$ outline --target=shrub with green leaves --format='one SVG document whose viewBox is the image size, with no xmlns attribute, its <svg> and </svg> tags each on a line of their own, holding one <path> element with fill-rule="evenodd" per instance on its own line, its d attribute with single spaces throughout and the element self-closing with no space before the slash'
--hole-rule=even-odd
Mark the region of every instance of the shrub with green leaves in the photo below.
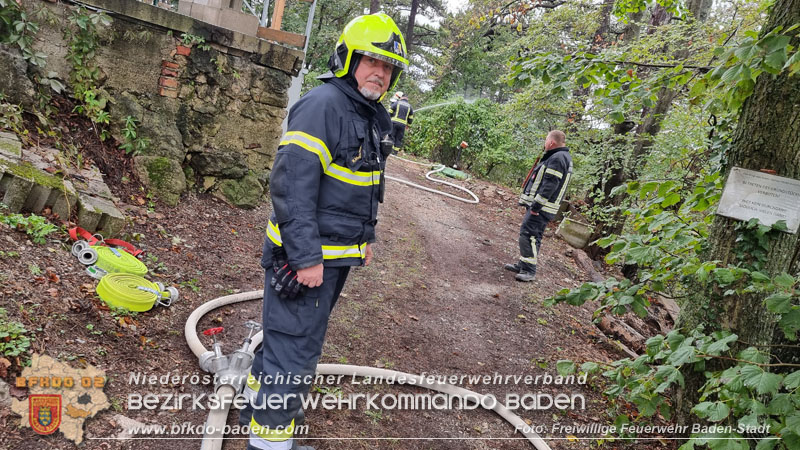
<svg viewBox="0 0 800 450">
<path fill-rule="evenodd" d="M 13 321 L 8 318 L 7 312 L 4 308 L 0 308 L 0 354 L 6 357 L 17 357 L 26 353 L 30 347 L 31 339 L 26 335 L 30 332 L 19 322 Z"/>
<path fill-rule="evenodd" d="M 30 237 L 32 242 L 39 244 L 46 244 L 46 236 L 60 229 L 55 225 L 49 222 L 44 217 L 32 214 L 27 217 L 21 214 L 15 213 L 14 214 L 0 215 L 0 222 L 10 226 L 18 230 L 24 232 Z"/>
<path fill-rule="evenodd" d="M 524 144 L 513 140 L 510 126 L 505 120 L 502 105 L 483 99 L 468 103 L 460 98 L 451 103 L 415 112 L 414 121 L 406 135 L 406 149 L 414 154 L 426 157 L 449 166 L 458 163 L 460 169 L 468 170 L 487 178 L 508 183 L 514 183 L 526 174 L 537 153 Z M 464 140 L 470 146 L 459 152 L 459 144 Z"/>
<path fill-rule="evenodd" d="M 660 414 L 667 419 L 671 418 L 672 406 L 665 395 L 676 386 L 684 386 L 684 374 L 687 370 L 703 372 L 706 382 L 701 390 L 701 401 L 692 407 L 692 413 L 701 419 L 731 430 L 720 433 L 693 433 L 690 440 L 679 448 L 686 450 L 706 445 L 711 449 L 751 449 L 745 437 L 757 436 L 757 449 L 800 449 L 800 370 L 789 372 L 775 372 L 791 365 L 769 364 L 769 355 L 755 347 L 749 347 L 735 354 L 730 354 L 730 345 L 739 337 L 729 332 L 719 331 L 708 335 L 699 330 L 686 334 L 675 330 L 664 336 L 655 336 L 647 341 L 645 354 L 633 360 L 625 359 L 608 364 L 589 360 L 580 366 L 580 370 L 592 374 L 601 373 L 608 383 L 604 394 L 612 398 L 622 398 L 636 405 L 641 417 L 648 418 Z M 576 365 L 570 361 L 560 361 L 556 364 L 560 374 L 567 375 L 576 371 Z M 723 369 L 715 368 L 715 360 L 735 361 L 735 365 Z M 615 422 L 619 425 L 630 420 L 624 415 L 619 415 Z M 770 430 L 763 434 L 757 427 L 768 425 Z"/>
<path fill-rule="evenodd" d="M 596 283 L 587 283 L 575 289 L 563 289 L 545 304 L 566 303 L 579 306 L 592 299 L 600 302 L 595 318 L 607 313 L 624 314 L 631 310 L 644 318 L 652 295 L 662 294 L 680 297 L 693 287 L 702 286 L 709 298 L 753 294 L 762 296 L 767 311 L 778 318 L 777 325 L 789 341 L 797 342 L 797 333 L 800 329 L 800 279 L 785 272 L 771 277 L 762 272 L 771 239 L 786 228 L 782 221 L 769 228 L 754 220 L 737 224 L 736 260 L 726 263 L 703 259 L 702 247 L 709 235 L 709 228 L 713 215 L 708 214 L 718 202 L 721 190 L 721 176 L 716 171 L 702 177 L 693 188 L 674 181 L 658 182 L 631 182 L 623 187 L 635 202 L 629 212 L 632 232 L 600 239 L 597 244 L 610 250 L 606 262 L 636 264 L 639 268 L 638 281 L 610 279 Z M 608 364 L 589 360 L 579 367 L 582 371 L 602 374 L 609 383 L 605 395 L 634 403 L 643 418 L 652 417 L 657 413 L 668 419 L 674 411 L 665 394 L 678 387 L 684 387 L 684 374 L 701 373 L 704 378 L 700 400 L 690 411 L 700 419 L 732 428 L 730 432 L 711 435 L 696 432 L 680 449 L 706 446 L 711 449 L 750 449 L 746 437 L 759 436 L 758 449 L 800 449 L 800 374 L 796 364 L 771 363 L 768 351 L 751 346 L 735 351 L 748 343 L 738 342 L 738 336 L 728 331 L 705 332 L 701 327 L 693 330 L 677 330 L 650 338 L 646 343 L 646 353 L 634 360 L 625 359 Z M 570 373 L 577 369 L 572 361 L 558 361 L 559 372 Z M 746 432 L 763 423 L 770 426 L 766 437 Z M 616 422 L 629 420 L 621 414 Z"/>
<path fill-rule="evenodd" d="M 81 102 L 74 108 L 78 113 L 86 114 L 98 128 L 109 124 L 110 115 L 105 110 L 108 100 L 107 94 L 97 87 L 100 76 L 100 71 L 95 61 L 97 51 L 101 44 L 100 31 L 111 24 L 112 20 L 109 16 L 102 12 L 92 12 L 82 7 L 78 7 L 68 17 L 70 26 L 64 28 L 64 38 L 68 42 L 67 59 L 71 65 L 70 82 L 75 99 Z M 104 140 L 107 136 L 107 130 L 101 129 L 100 138 Z"/>
<path fill-rule="evenodd" d="M 134 156 L 138 155 L 141 152 L 146 149 L 149 144 L 149 139 L 141 137 L 138 133 L 137 128 L 138 120 L 131 116 L 127 116 L 122 131 L 124 142 L 120 146 L 121 149 L 125 150 L 126 154 Z"/>
<path fill-rule="evenodd" d="M 22 55 L 27 61 L 33 65 L 41 67 L 45 65 L 46 55 L 40 52 L 36 52 L 33 47 L 33 39 L 39 28 L 38 24 L 31 20 L 30 16 L 20 4 L 15 0 L 0 0 L 0 43 L 11 45 L 16 47 L 21 51 Z"/>
</svg>

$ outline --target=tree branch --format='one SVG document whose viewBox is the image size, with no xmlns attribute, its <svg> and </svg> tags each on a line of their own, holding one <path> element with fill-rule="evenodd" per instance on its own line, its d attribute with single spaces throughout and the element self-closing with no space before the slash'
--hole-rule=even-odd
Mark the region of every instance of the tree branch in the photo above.
<svg viewBox="0 0 800 450">
<path fill-rule="evenodd" d="M 707 72 L 714 68 L 710 66 L 682 65 L 678 64 L 668 64 L 646 63 L 641 63 L 629 61 L 615 60 L 611 60 L 609 61 L 599 61 L 601 62 L 617 64 L 624 65 L 632 65 L 640 67 L 655 68 L 672 68 L 681 67 L 690 69 L 694 69 Z"/>
<path fill-rule="evenodd" d="M 694 356 L 709 358 L 715 358 L 737 362 L 739 362 L 756 365 L 762 367 L 800 367 L 800 364 L 782 363 L 774 363 L 770 364 L 766 363 L 757 363 L 752 361 L 744 360 L 736 358 L 721 356 L 710 355 L 706 354 L 698 353 Z"/>
</svg>

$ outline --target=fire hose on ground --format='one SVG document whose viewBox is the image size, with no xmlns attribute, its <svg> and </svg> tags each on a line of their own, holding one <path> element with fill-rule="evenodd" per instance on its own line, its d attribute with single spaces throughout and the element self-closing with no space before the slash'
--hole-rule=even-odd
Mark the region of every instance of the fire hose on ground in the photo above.
<svg viewBox="0 0 800 450">
<path fill-rule="evenodd" d="M 206 429 L 201 449 L 205 450 L 220 449 L 224 438 L 222 431 L 225 425 L 232 402 L 225 399 L 232 399 L 242 389 L 241 380 L 245 379 L 250 370 L 253 352 L 264 336 L 261 332 L 246 339 L 242 348 L 229 355 L 222 355 L 219 345 L 215 342 L 213 351 L 208 351 L 198 338 L 196 327 L 199 320 L 208 312 L 226 305 L 263 298 L 263 289 L 215 298 L 195 309 L 187 320 L 185 327 L 185 335 L 187 343 L 194 354 L 198 357 L 202 369 L 215 374 L 224 374 L 218 377 L 221 381 L 215 390 L 222 400 L 223 407 L 210 412 L 205 425 Z M 405 377 L 409 384 L 429 389 L 460 398 L 464 401 L 477 400 L 483 405 L 484 395 L 466 389 L 440 382 L 429 382 L 419 376 L 391 370 L 362 366 L 334 364 L 318 364 L 317 373 L 323 375 L 339 375 L 367 377 Z M 547 443 L 518 416 L 500 402 L 495 401 L 492 410 L 522 433 L 537 450 L 551 450 Z M 249 321 L 248 326 L 253 330 L 253 323 Z"/>
<path fill-rule="evenodd" d="M 430 192 L 446 196 L 466 203 L 475 204 L 479 203 L 478 197 L 471 191 L 459 185 L 442 180 L 436 179 L 430 175 L 443 171 L 447 166 L 440 164 L 433 165 L 433 169 L 425 174 L 426 179 L 437 183 L 441 183 L 463 191 L 470 195 L 473 199 L 464 198 L 445 192 L 434 189 L 424 186 L 399 178 L 387 175 L 386 174 L 385 178 L 405 184 Z M 392 155 L 392 157 L 414 164 L 426 166 L 431 166 L 431 163 L 422 163 Z"/>
</svg>

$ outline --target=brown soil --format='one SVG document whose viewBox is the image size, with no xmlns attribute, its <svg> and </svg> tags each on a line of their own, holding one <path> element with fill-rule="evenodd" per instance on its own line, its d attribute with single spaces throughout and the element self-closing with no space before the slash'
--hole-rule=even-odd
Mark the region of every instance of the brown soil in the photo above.
<svg viewBox="0 0 800 450">
<path fill-rule="evenodd" d="M 463 182 L 481 197 L 480 205 L 470 205 L 389 181 L 385 203 L 380 210 L 375 263 L 353 271 L 332 317 L 321 362 L 385 367 L 406 372 L 442 375 L 556 375 L 555 363 L 562 359 L 609 361 L 624 357 L 597 335 L 588 307 L 544 307 L 541 300 L 563 288 L 577 286 L 587 278 L 566 254 L 569 247 L 549 230 L 542 247 L 538 277 L 530 284 L 516 282 L 501 264 L 517 259 L 517 232 L 523 214 L 509 190 L 480 181 Z M 105 391 L 114 406 L 86 421 L 84 449 L 148 449 L 199 448 L 199 440 L 111 440 L 122 431 L 114 416 L 120 414 L 147 424 L 203 424 L 206 414 L 188 408 L 166 411 L 135 411 L 126 409 L 128 393 L 210 393 L 210 385 L 132 387 L 127 380 L 130 372 L 193 374 L 201 372 L 183 337 L 183 328 L 188 315 L 201 304 L 219 296 L 262 288 L 263 272 L 258 264 L 269 208 L 266 204 L 250 211 L 236 209 L 210 196 L 189 194 L 174 208 L 148 201 L 133 182 L 110 184 L 133 220 L 125 237 L 148 252 L 143 260 L 151 270 L 151 279 L 179 287 L 181 299 L 169 308 L 157 307 L 132 319 L 116 319 L 94 293 L 95 281 L 83 273 L 83 268 L 71 255 L 67 236 L 53 234 L 45 245 L 32 244 L 23 233 L 3 226 L 0 241 L 0 303 L 35 336 L 33 351 L 50 355 L 77 367 L 91 363 L 111 376 Z M 494 413 L 478 410 L 366 411 L 362 402 L 356 410 L 308 410 L 309 442 L 320 449 L 525 449 L 533 447 Z M 598 379 L 585 385 L 464 384 L 460 385 L 504 400 L 509 393 L 583 394 L 587 409 L 517 411 L 527 422 L 544 425 L 552 449 L 596 447 L 595 440 L 568 441 L 565 433 L 550 433 L 552 424 L 611 423 Z M 222 338 L 226 352 L 239 346 L 245 333 L 245 320 L 260 320 L 260 301 L 225 307 L 206 316 L 199 327 L 225 326 Z M 18 417 L 6 410 L 0 411 L 0 449 L 75 448 L 63 435 L 39 436 L 29 428 L 18 428 Z M 324 392 L 365 393 L 423 392 L 406 386 L 354 385 L 348 377 L 341 385 L 314 388 Z M 425 184 L 421 167 L 391 160 L 389 174 Z M 674 448 L 672 443 L 655 441 L 621 444 L 617 441 L 605 448 Z M 244 449 L 247 441 L 241 435 L 226 442 L 225 449 Z M 14 363 L 4 378 L 12 383 L 20 368 Z M 28 393 L 14 388 L 11 394 L 23 399 Z"/>
</svg>

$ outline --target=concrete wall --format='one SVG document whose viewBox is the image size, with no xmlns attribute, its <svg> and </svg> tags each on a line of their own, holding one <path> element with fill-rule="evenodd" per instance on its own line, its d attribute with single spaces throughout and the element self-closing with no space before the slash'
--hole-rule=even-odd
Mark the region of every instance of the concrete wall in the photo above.
<svg viewBox="0 0 800 450">
<path fill-rule="evenodd" d="M 139 177 L 164 200 L 174 204 L 185 189 L 192 187 L 212 192 L 239 206 L 252 207 L 262 198 L 274 154 L 282 133 L 281 124 L 286 114 L 287 93 L 292 77 L 297 75 L 302 62 L 302 52 L 229 30 L 210 25 L 182 15 L 133 0 L 87 0 L 83 2 L 109 11 L 114 23 L 102 33 L 103 44 L 95 60 L 103 72 L 100 86 L 112 99 L 108 109 L 112 117 L 112 133 L 120 140 L 120 127 L 128 115 L 138 118 L 140 135 L 150 140 L 149 148 L 134 159 Z M 67 18 L 74 6 L 33 0 L 34 6 L 47 5 L 59 19 L 57 24 L 40 23 L 41 28 L 36 37 L 36 49 L 48 55 L 45 72 L 55 71 L 66 86 L 71 68 L 65 58 L 68 46 L 63 31 L 69 24 Z M 16 97 L 25 96 L 24 89 L 18 89 L 21 66 L 18 59 L 0 62 L 18 71 L 13 77 L 0 77 L 0 91 L 14 91 Z M 183 47 L 180 37 L 183 32 L 204 37 L 209 46 Z M 12 59 L 13 52 L 6 51 L 1 56 Z"/>
</svg>

